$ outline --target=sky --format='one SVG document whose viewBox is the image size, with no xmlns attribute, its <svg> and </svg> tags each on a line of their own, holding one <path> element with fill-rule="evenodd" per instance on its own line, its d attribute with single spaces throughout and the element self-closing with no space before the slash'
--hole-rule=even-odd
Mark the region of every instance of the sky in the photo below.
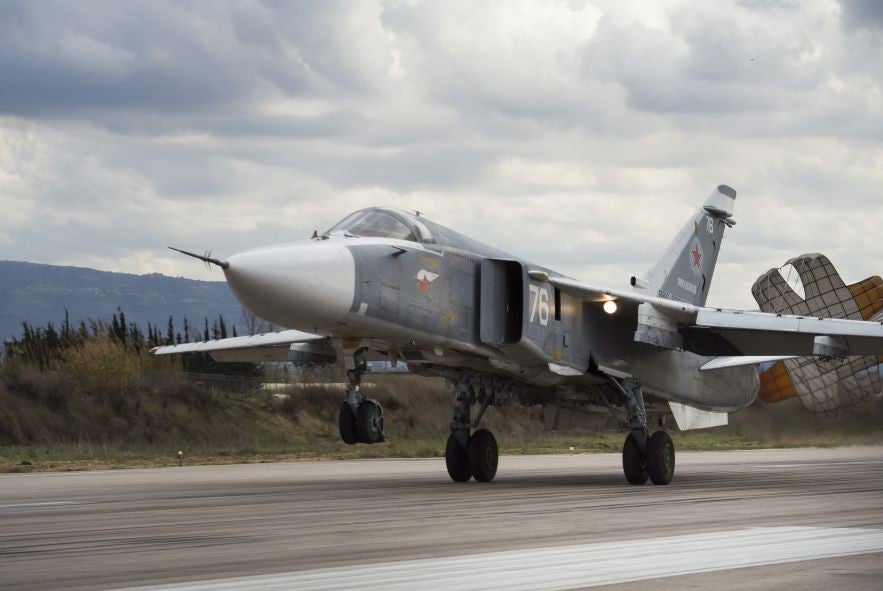
<svg viewBox="0 0 883 591">
<path fill-rule="evenodd" d="M 588 282 L 626 288 L 630 276 L 646 272 L 696 207 L 722 182 L 737 189 L 736 226 L 726 233 L 708 305 L 755 307 L 749 288 L 758 275 L 804 252 L 825 252 L 849 283 L 883 271 L 883 3 L 876 0 L 604 1 L 460 1 L 185 2 L 93 1 L 0 2 L 0 258 L 219 280 L 223 275 L 164 248 L 170 245 L 223 257 L 252 247 L 302 239 L 329 227 L 356 208 L 379 205 L 411 210 L 486 242 Z"/>
</svg>

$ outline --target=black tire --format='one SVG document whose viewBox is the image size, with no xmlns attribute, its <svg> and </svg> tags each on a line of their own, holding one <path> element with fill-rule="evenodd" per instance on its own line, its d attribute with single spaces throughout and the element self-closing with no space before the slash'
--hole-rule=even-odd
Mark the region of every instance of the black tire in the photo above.
<svg viewBox="0 0 883 591">
<path fill-rule="evenodd" d="M 468 482 L 472 476 L 470 469 L 468 455 L 452 432 L 448 438 L 445 451 L 445 457 L 447 470 L 452 480 L 456 482 Z"/>
<path fill-rule="evenodd" d="M 368 399 L 362 401 L 358 408 L 356 415 L 356 422 L 359 441 L 363 443 L 372 444 L 383 442 L 385 437 L 384 432 L 383 413 L 382 409 L 377 401 Z"/>
<path fill-rule="evenodd" d="M 471 437 L 468 448 L 468 456 L 469 466 L 475 480 L 481 482 L 490 482 L 494 477 L 497 471 L 498 463 L 498 448 L 497 443 L 492 433 L 485 429 L 478 429 Z"/>
<path fill-rule="evenodd" d="M 664 431 L 657 431 L 650 437 L 647 447 L 647 471 L 652 482 L 656 485 L 666 485 L 670 483 L 673 477 L 675 469 L 675 450 L 673 442 L 668 433 Z"/>
<path fill-rule="evenodd" d="M 356 422 L 356 416 L 349 404 L 345 400 L 340 408 L 338 425 L 341 439 L 344 443 L 352 445 L 359 441 L 358 432 Z"/>
<path fill-rule="evenodd" d="M 626 439 L 622 450 L 623 470 L 626 478 L 629 483 L 635 485 L 641 485 L 645 484 L 648 478 L 647 464 L 646 460 L 634 435 L 630 433 Z"/>
</svg>

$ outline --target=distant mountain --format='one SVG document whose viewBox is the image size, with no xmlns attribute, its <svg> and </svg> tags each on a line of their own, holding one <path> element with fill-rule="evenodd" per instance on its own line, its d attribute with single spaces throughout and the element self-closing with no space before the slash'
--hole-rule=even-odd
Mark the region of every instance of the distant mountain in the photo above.
<svg viewBox="0 0 883 591">
<path fill-rule="evenodd" d="M 127 322 L 135 322 L 145 329 L 148 322 L 158 325 L 164 332 L 169 316 L 174 317 L 176 330 L 181 332 L 185 316 L 201 332 L 205 316 L 211 321 L 221 313 L 232 333 L 232 324 L 243 334 L 242 308 L 233 296 L 225 282 L 212 282 L 170 277 L 159 274 L 137 275 L 102 271 L 86 268 L 58 266 L 10 261 L 0 261 L 0 340 L 21 335 L 23 320 L 35 326 L 44 326 L 49 320 L 59 326 L 68 310 L 71 323 L 75 325 L 81 320 L 109 320 L 118 307 L 125 313 Z"/>
</svg>

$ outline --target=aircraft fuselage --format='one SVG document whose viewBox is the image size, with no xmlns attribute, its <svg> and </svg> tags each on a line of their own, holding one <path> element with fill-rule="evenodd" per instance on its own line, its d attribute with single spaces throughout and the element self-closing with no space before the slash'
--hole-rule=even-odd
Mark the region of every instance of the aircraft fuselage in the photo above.
<svg viewBox="0 0 883 591">
<path fill-rule="evenodd" d="M 635 314 L 607 313 L 600 302 L 583 302 L 564 294 L 542 278 L 558 273 L 484 245 L 422 218 L 393 210 L 367 210 L 393 218 L 411 231 L 409 239 L 358 236 L 337 230 L 311 240 L 250 251 L 232 256 L 224 275 L 237 298 L 252 312 L 281 326 L 328 336 L 339 353 L 359 342 L 380 358 L 407 362 L 414 371 L 441 372 L 448 369 L 482 372 L 515 380 L 539 393 L 588 394 L 607 382 L 606 375 L 632 376 L 640 381 L 647 395 L 714 411 L 729 412 L 749 405 L 758 393 L 758 376 L 754 366 L 735 367 L 713 372 L 698 371 L 707 358 L 685 351 L 661 349 L 634 341 Z"/>
</svg>

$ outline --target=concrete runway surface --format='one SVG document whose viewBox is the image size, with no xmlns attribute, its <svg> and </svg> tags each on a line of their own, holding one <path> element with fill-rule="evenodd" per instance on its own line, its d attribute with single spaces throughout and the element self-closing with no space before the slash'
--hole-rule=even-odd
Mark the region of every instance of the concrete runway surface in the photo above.
<svg viewBox="0 0 883 591">
<path fill-rule="evenodd" d="M 495 483 L 450 483 L 442 460 L 379 460 L 241 465 L 119 471 L 0 475 L 0 589 L 107 589 L 154 585 L 162 589 L 576 589 L 609 584 L 608 589 L 883 589 L 883 447 L 679 453 L 676 479 L 667 487 L 624 485 L 619 454 L 503 457 Z"/>
</svg>

